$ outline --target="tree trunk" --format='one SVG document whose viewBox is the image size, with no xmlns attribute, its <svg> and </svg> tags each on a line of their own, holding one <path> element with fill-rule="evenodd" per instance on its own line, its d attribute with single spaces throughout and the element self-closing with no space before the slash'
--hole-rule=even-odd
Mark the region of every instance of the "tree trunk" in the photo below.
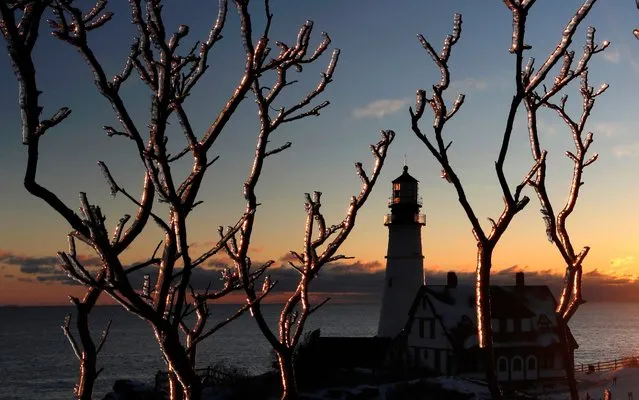
<svg viewBox="0 0 639 400">
<path fill-rule="evenodd" d="M 89 306 L 81 303 L 77 308 L 77 320 L 76 324 L 82 346 L 82 350 L 80 364 L 80 375 L 75 390 L 76 399 L 81 400 L 91 400 L 94 386 L 97 375 L 96 365 L 97 361 L 96 347 L 91 337 L 89 326 L 88 317 L 89 311 L 93 305 Z"/>
<path fill-rule="evenodd" d="M 185 349 L 180 342 L 178 333 L 160 333 L 162 339 L 159 341 L 165 360 L 167 361 L 169 373 L 169 382 L 171 385 L 171 375 L 174 375 L 182 389 L 182 398 L 172 397 L 177 395 L 171 387 L 171 400 L 201 400 L 201 395 L 202 387 L 200 379 L 195 370 L 191 365 Z"/>
<path fill-rule="evenodd" d="M 567 324 L 560 315 L 557 315 L 557 321 L 559 334 L 562 339 L 563 337 L 564 344 L 561 348 L 562 357 L 571 400 L 579 400 L 579 392 L 578 392 L 576 379 L 574 371 L 574 360 L 570 348 L 570 344 L 567 326 Z"/>
<path fill-rule="evenodd" d="M 169 399 L 174 400 L 183 400 L 183 390 L 180 384 L 174 371 L 169 370 L 167 374 L 167 380 L 169 387 Z"/>
<path fill-rule="evenodd" d="M 476 298 L 477 328 L 479 350 L 486 376 L 486 380 L 493 400 L 498 400 L 502 399 L 502 394 L 499 386 L 495 369 L 493 341 L 493 334 L 491 322 L 490 279 L 492 248 L 478 245 L 478 262 L 476 274 L 476 286 L 475 290 Z"/>
<path fill-rule="evenodd" d="M 282 386 L 282 393 L 281 400 L 298 400 L 298 391 L 294 368 L 292 358 L 292 352 L 287 349 L 283 352 L 277 352 L 278 362 L 280 371 Z"/>
<path fill-rule="evenodd" d="M 91 355 L 83 351 L 82 355 L 82 359 L 80 362 L 80 375 L 75 389 L 76 399 L 81 400 L 91 400 L 96 376 L 96 359 L 95 354 Z"/>
</svg>

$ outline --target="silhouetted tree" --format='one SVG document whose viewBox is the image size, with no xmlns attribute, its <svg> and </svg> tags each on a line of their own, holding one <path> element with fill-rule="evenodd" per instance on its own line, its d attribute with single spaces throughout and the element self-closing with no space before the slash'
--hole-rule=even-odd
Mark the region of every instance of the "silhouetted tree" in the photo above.
<svg viewBox="0 0 639 400">
<path fill-rule="evenodd" d="M 309 294 L 311 282 L 316 278 L 324 265 L 348 257 L 337 253 L 353 229 L 358 211 L 365 203 L 378 177 L 386 157 L 388 148 L 394 138 L 394 131 L 382 131 L 382 139 L 371 147 L 375 162 L 369 177 L 359 162 L 354 165 L 363 184 L 358 195 L 352 197 L 344 219 L 338 224 L 328 226 L 321 211 L 321 192 L 305 193 L 305 203 L 306 219 L 302 252 L 290 251 L 296 262 L 289 262 L 290 267 L 296 270 L 300 276 L 296 288 L 288 298 L 280 312 L 277 327 L 277 334 L 270 328 L 264 319 L 260 305 L 261 298 L 275 283 L 267 276 L 260 291 L 256 291 L 253 284 L 243 281 L 243 287 L 253 315 L 261 331 L 271 345 L 277 356 L 282 385 L 282 399 L 290 400 L 299 398 L 293 359 L 294 352 L 300 341 L 307 318 L 330 299 L 327 299 L 313 306 Z M 256 152 L 254 167 L 245 185 L 245 195 L 247 202 L 247 211 L 253 216 L 257 206 L 254 179 L 261 166 L 261 160 L 268 155 L 262 143 L 266 143 L 272 127 L 276 126 L 268 115 L 267 96 L 263 96 L 255 89 L 261 120 L 261 131 Z M 253 225 L 253 218 L 247 218 L 241 230 L 226 243 L 227 254 L 232 258 L 242 281 L 251 273 L 251 261 L 248 255 L 248 242 Z M 335 62 L 331 61 L 327 73 L 323 75 L 323 81 L 331 76 Z M 316 96 L 314 91 L 306 98 Z M 320 83 L 319 88 L 323 88 L 324 83 Z M 279 81 L 274 87 L 278 87 Z"/>
<path fill-rule="evenodd" d="M 105 343 L 110 329 L 111 321 L 108 322 L 102 333 L 101 339 L 96 346 L 91 333 L 89 323 L 89 315 L 96 303 L 101 293 L 100 289 L 92 287 L 88 289 L 85 295 L 82 299 L 72 296 L 69 297 L 76 310 L 76 327 L 80 342 L 77 341 L 74 335 L 71 331 L 70 326 L 72 319 L 72 314 L 67 315 L 62 326 L 63 331 L 69 342 L 76 357 L 80 364 L 78 381 L 74 389 L 74 394 L 77 399 L 82 400 L 91 400 L 95 381 L 103 368 L 97 369 L 97 358 Z M 97 278 L 98 281 L 102 280 L 104 275 L 102 271 Z"/>
<path fill-rule="evenodd" d="M 261 326 L 264 322 L 258 307 L 260 302 L 275 285 L 267 280 L 259 294 L 254 291 L 254 282 L 263 275 L 272 262 L 253 268 L 247 254 L 257 208 L 255 189 L 261 175 L 264 159 L 289 147 L 290 142 L 273 149 L 267 148 L 269 135 L 283 124 L 318 115 L 328 102 L 308 108 L 331 80 L 339 52 L 334 53 L 318 87 L 292 107 L 280 109 L 273 118 L 268 113 L 273 101 L 289 82 L 287 74 L 321 58 L 331 41 L 327 34 L 314 50 L 309 45 L 312 28 L 310 20 L 302 26 L 292 47 L 277 41 L 279 53 L 272 57 L 269 37 L 272 21 L 268 0 L 263 1 L 266 21 L 261 32 L 255 34 L 248 0 L 232 0 L 239 15 L 245 58 L 244 71 L 223 108 L 216 113 L 209 127 L 199 135 L 195 132 L 185 106 L 186 99 L 208 69 L 208 53 L 222 38 L 229 0 L 219 0 L 219 13 L 206 38 L 194 46 L 183 49 L 183 42 L 190 32 L 188 26 L 181 25 L 171 34 L 165 28 L 162 0 L 129 0 L 132 21 L 137 32 L 122 70 L 111 78 L 90 43 L 90 34 L 113 19 L 106 0 L 99 0 L 85 12 L 72 0 L 17 0 L 0 3 L 1 27 L 18 82 L 23 142 L 29 148 L 24 183 L 28 191 L 45 202 L 67 221 L 72 230 L 69 236 L 69 251 L 58 253 L 64 269 L 70 277 L 86 287 L 90 300 L 104 291 L 130 312 L 144 319 L 151 325 L 168 368 L 171 399 L 200 399 L 201 383 L 195 369 L 196 345 L 250 308 Z M 41 136 L 70 116 L 71 110 L 64 106 L 49 119 L 43 119 L 33 55 L 42 17 L 47 6 L 55 16 L 49 21 L 53 36 L 75 48 L 93 73 L 96 89 L 111 105 L 121 127 L 104 126 L 106 135 L 126 138 L 134 146 L 145 170 L 141 194 L 138 200 L 116 180 L 105 163 L 98 162 L 113 195 L 122 194 L 138 208 L 135 217 L 124 215 L 109 235 L 100 207 L 90 201 L 86 193 L 80 193 L 80 211 L 79 215 L 50 189 L 43 186 L 36 180 Z M 261 128 L 251 174 L 244 187 L 247 208 L 234 226 L 219 229 L 220 239 L 208 251 L 195 255 L 188 245 L 188 217 L 200 202 L 197 198 L 205 174 L 217 159 L 208 155 L 240 104 L 252 90 L 256 98 Z M 352 228 L 356 212 L 366 199 L 377 177 L 393 134 L 384 133 L 384 139 L 375 148 L 377 163 L 370 179 L 357 167 L 365 185 L 359 196 L 353 199 L 348 216 L 343 223 L 322 233 L 319 246 L 333 234 L 338 234 L 319 260 L 309 261 L 307 275 L 315 274 L 320 266 L 337 258 L 335 253 Z M 191 287 L 191 277 L 195 269 L 224 247 L 233 257 L 235 269 L 223 270 L 223 288 L 198 292 Z M 136 74 L 151 92 L 151 118 L 145 125 L 136 125 L 120 91 L 123 84 Z M 145 229 L 149 219 L 161 228 L 163 238 L 153 255 L 138 264 L 127 266 L 121 260 L 122 253 L 131 246 Z M 226 319 L 208 327 L 208 303 L 239 289 L 245 289 L 249 301 Z M 170 154 L 167 148 L 169 123 L 173 118 L 179 122 L 186 144 L 177 154 Z M 97 271 L 83 264 L 75 251 L 76 239 L 86 244 L 99 256 L 100 265 Z M 188 155 L 192 156 L 192 166 L 185 180 L 178 181 L 170 166 Z M 152 268 L 153 273 L 147 273 L 142 288 L 135 288 L 130 274 Z M 275 86 L 264 88 L 258 78 L 270 72 L 275 74 Z M 85 381 L 96 374 L 94 366 L 81 369 Z M 312 220 L 320 212 L 318 194 L 310 214 Z M 194 313 L 197 319 L 190 325 L 186 318 Z M 302 313 L 304 320 L 311 311 L 307 306 Z M 156 199 L 167 206 L 158 210 Z M 306 286 L 311 277 L 302 280 Z"/>
<path fill-rule="evenodd" d="M 504 203 L 502 211 L 497 219 L 489 218 L 491 224 L 489 231 L 483 228 L 458 176 L 449 159 L 449 150 L 452 142 L 444 139 L 444 125 L 457 113 L 464 101 L 464 94 L 459 95 L 449 111 L 442 95 L 449 88 L 450 80 L 449 60 L 451 49 L 460 38 L 462 21 L 460 14 L 455 15 L 452 34 L 447 36 L 439 54 L 422 35 L 418 35 L 421 44 L 441 71 L 441 81 L 433 86 L 432 96 L 428 97 L 425 90 L 418 90 L 415 109 L 410 110 L 413 131 L 442 166 L 442 177 L 453 185 L 457 193 L 459 202 L 472 226 L 473 232 L 477 245 L 476 288 L 477 331 L 479 347 L 491 394 L 494 399 L 502 399 L 495 370 L 489 285 L 493 251 L 513 219 L 529 203 L 529 198 L 521 193 L 524 188 L 545 164 L 545 152 L 540 153 L 526 176 L 512 189 L 504 173 L 504 166 L 511 140 L 515 117 L 523 102 L 543 87 L 550 71 L 563 59 L 559 75 L 561 81 L 539 96 L 541 103 L 547 103 L 576 76 L 580 74 L 579 68 L 585 68 L 590 56 L 578 64 L 576 71 L 570 70 L 572 58 L 568 50 L 576 30 L 594 4 L 595 0 L 586 0 L 568 22 L 556 47 L 536 71 L 532 58 L 524 65 L 524 52 L 533 48 L 525 39 L 525 30 L 529 11 L 536 0 L 503 0 L 512 14 L 513 25 L 510 51 L 515 57 L 514 79 L 516 88 L 506 117 L 506 122 L 495 168 Z M 422 132 L 419 124 L 427 104 L 432 109 L 434 116 L 433 123 L 434 139 Z M 605 41 L 601 49 L 593 45 L 589 52 L 593 54 L 609 45 Z M 592 32 L 586 41 L 592 45 Z"/>
<path fill-rule="evenodd" d="M 571 394 L 571 399 L 578 400 L 579 396 L 574 373 L 574 360 L 570 351 L 568 323 L 580 305 L 585 302 L 582 297 L 582 264 L 590 249 L 587 245 L 579 253 L 575 252 L 567 227 L 568 218 L 574 210 L 581 190 L 584 169 L 598 159 L 598 153 L 587 158 L 587 153 L 593 141 L 593 132 L 585 132 L 585 126 L 594 106 L 596 97 L 603 93 L 609 86 L 603 83 L 596 91 L 588 84 L 588 63 L 593 54 L 600 52 L 608 46 L 609 42 L 605 41 L 600 47 L 594 44 L 595 29 L 589 27 L 583 53 L 577 65 L 573 67 L 575 59 L 574 52 L 565 52 L 563 65 L 550 91 L 558 92 L 577 77 L 581 78 L 579 91 L 582 97 L 582 111 L 577 120 L 573 119 L 565 108 L 569 95 L 563 95 L 558 103 L 551 102 L 547 97 L 548 92 L 542 93 L 531 92 L 524 100 L 527 112 L 528 128 L 533 158 L 540 163 L 540 167 L 528 183 L 534 188 L 541 205 L 541 214 L 546 226 L 546 234 L 550 242 L 554 244 L 566 264 L 564 282 L 556 312 L 560 331 L 566 345 L 563 352 L 563 359 Z M 550 199 L 546 184 L 547 171 L 546 160 L 546 150 L 542 150 L 538 126 L 537 112 L 542 107 L 546 107 L 555 111 L 562 118 L 570 132 L 575 147 L 574 151 L 566 151 L 566 155 L 573 163 L 573 171 L 567 198 L 562 208 L 556 212 Z"/>
</svg>

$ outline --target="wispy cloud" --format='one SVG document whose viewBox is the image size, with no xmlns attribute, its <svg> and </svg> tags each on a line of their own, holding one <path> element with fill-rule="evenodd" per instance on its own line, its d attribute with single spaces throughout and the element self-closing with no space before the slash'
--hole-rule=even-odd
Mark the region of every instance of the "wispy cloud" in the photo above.
<svg viewBox="0 0 639 400">
<path fill-rule="evenodd" d="M 639 156 L 639 142 L 629 143 L 631 144 L 620 145 L 613 147 L 612 152 L 615 157 L 620 158 L 634 157 Z"/>
<path fill-rule="evenodd" d="M 450 84 L 450 88 L 460 92 L 466 93 L 474 91 L 482 91 L 488 88 L 488 83 L 484 80 L 472 78 L 465 78 L 465 79 L 453 81 Z"/>
<path fill-rule="evenodd" d="M 620 60 L 621 55 L 619 50 L 614 48 L 608 48 L 603 53 L 603 55 L 604 59 L 612 63 L 618 63 Z"/>
<path fill-rule="evenodd" d="M 612 137 L 624 136 L 627 132 L 627 125 L 619 122 L 604 121 L 594 124 L 592 131 L 596 134 L 602 134 L 609 138 Z"/>
<path fill-rule="evenodd" d="M 372 102 L 360 108 L 354 109 L 352 113 L 353 117 L 358 118 L 380 118 L 398 112 L 403 107 L 408 104 L 408 99 L 380 99 Z"/>
<path fill-rule="evenodd" d="M 558 124 L 549 122 L 545 119 L 543 118 L 538 118 L 537 123 L 538 131 L 544 136 L 553 137 L 557 135 L 559 130 L 558 128 Z"/>
<path fill-rule="evenodd" d="M 621 257 L 613 259 L 612 259 L 610 263 L 612 267 L 620 267 L 625 266 L 636 263 L 636 260 L 634 256 L 624 256 L 626 257 Z"/>
</svg>

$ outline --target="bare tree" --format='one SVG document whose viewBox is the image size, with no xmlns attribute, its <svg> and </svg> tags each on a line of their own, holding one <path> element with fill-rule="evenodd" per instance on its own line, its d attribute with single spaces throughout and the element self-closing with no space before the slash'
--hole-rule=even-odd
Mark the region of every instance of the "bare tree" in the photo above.
<svg viewBox="0 0 639 400">
<path fill-rule="evenodd" d="M 226 251 L 233 260 L 241 279 L 251 311 L 261 331 L 273 348 L 277 356 L 282 386 L 282 399 L 290 400 L 298 398 L 298 390 L 293 359 L 293 353 L 301 338 L 305 324 L 309 316 L 327 302 L 328 298 L 312 306 L 309 294 L 311 282 L 316 278 L 325 264 L 350 257 L 337 253 L 353 229 L 358 211 L 365 203 L 378 177 L 386 157 L 388 148 L 395 136 L 394 131 L 382 131 L 382 139 L 371 147 L 375 162 L 369 177 L 359 162 L 354 165 L 363 184 L 358 195 L 352 197 L 344 219 L 338 224 L 328 226 L 321 211 L 321 192 L 314 192 L 312 196 L 308 193 L 305 194 L 305 204 L 306 218 L 302 252 L 290 251 L 296 261 L 288 264 L 299 273 L 300 278 L 295 289 L 288 298 L 280 312 L 277 327 L 277 334 L 268 326 L 262 313 L 260 300 L 277 282 L 271 282 L 269 275 L 264 281 L 260 292 L 256 291 L 254 285 L 245 280 L 252 269 L 251 260 L 248 254 L 248 243 L 254 222 L 254 218 L 247 218 L 237 236 L 227 242 Z M 261 143 L 267 143 L 273 122 L 269 116 L 261 113 L 262 128 L 258 140 L 254 166 L 245 185 L 245 195 L 247 202 L 247 212 L 256 210 L 255 175 L 259 176 L 262 160 L 270 154 Z M 267 96 L 262 96 L 255 83 L 258 107 L 265 112 L 268 110 Z M 331 78 L 335 57 L 331 62 L 323 79 Z M 316 92 L 323 90 L 323 82 L 308 97 L 314 97 Z M 267 265 L 274 263 L 270 260 Z"/>
<path fill-rule="evenodd" d="M 450 73 L 448 63 L 451 50 L 460 37 L 462 20 L 459 14 L 455 15 L 452 34 L 446 37 L 441 52 L 437 53 L 432 46 L 422 35 L 418 35 L 421 44 L 441 71 L 441 80 L 433 88 L 432 98 L 427 97 L 425 90 L 418 90 L 415 109 L 410 111 L 413 131 L 442 166 L 442 177 L 453 185 L 459 198 L 459 202 L 471 224 L 477 245 L 476 288 L 477 331 L 479 346 L 491 394 L 494 399 L 502 398 L 495 371 L 492 338 L 490 295 L 489 290 L 493 251 L 513 219 L 527 204 L 530 199 L 521 193 L 527 183 L 536 175 L 545 162 L 545 152 L 540 153 L 526 176 L 512 189 L 505 176 L 504 165 L 512 136 L 515 117 L 523 102 L 544 84 L 548 74 L 560 60 L 564 60 L 559 76 L 566 80 L 541 94 L 542 103 L 547 103 L 568 83 L 574 78 L 566 60 L 568 49 L 576 30 L 594 4 L 595 0 L 586 0 L 568 22 L 556 47 L 537 70 L 534 69 L 534 62 L 532 58 L 524 66 L 524 52 L 532 47 L 525 41 L 525 29 L 529 11 L 536 0 L 503 0 L 512 13 L 513 25 L 510 53 L 515 55 L 514 75 L 516 88 L 506 118 L 506 123 L 495 167 L 504 202 L 502 211 L 497 219 L 490 218 L 490 231 L 483 228 L 450 161 L 448 152 L 452 142 L 446 142 L 443 135 L 444 125 L 457 113 L 464 101 L 464 95 L 459 95 L 449 111 L 442 95 L 450 85 Z M 419 126 L 427 102 L 433 112 L 434 141 L 421 131 Z M 601 48 L 608 46 L 606 41 Z M 595 46 L 592 51 L 598 51 Z"/>
<path fill-rule="evenodd" d="M 76 309 L 76 327 L 80 342 L 77 341 L 70 328 L 72 314 L 67 315 L 62 326 L 63 331 L 69 342 L 77 359 L 80 363 L 78 381 L 74 389 L 75 398 L 79 400 L 91 400 L 95 381 L 103 369 L 97 369 L 97 358 L 105 343 L 110 329 L 111 321 L 108 322 L 102 333 L 100 340 L 97 345 L 93 339 L 89 325 L 89 315 L 101 294 L 100 288 L 89 288 L 82 300 L 76 297 L 70 296 L 70 300 Z M 96 279 L 102 280 L 103 272 Z"/>
<path fill-rule="evenodd" d="M 570 117 L 566 109 L 567 95 L 562 96 L 558 104 L 544 100 L 545 94 L 532 93 L 526 97 L 525 102 L 528 119 L 528 126 L 531 148 L 534 159 L 541 164 L 535 176 L 529 183 L 534 188 L 540 202 L 542 216 L 546 225 L 546 233 L 549 241 L 554 244 L 566 264 L 564 281 L 556 312 L 560 331 L 566 345 L 563 352 L 563 358 L 570 389 L 571 399 L 578 400 L 579 396 L 574 373 L 574 361 L 569 345 L 569 336 L 568 323 L 580 305 L 585 302 L 582 297 L 582 264 L 589 251 L 589 247 L 585 246 L 579 253 L 575 252 L 567 227 L 568 218 L 574 210 L 581 190 L 584 169 L 598 159 L 597 153 L 587 158 L 587 153 L 593 141 L 593 135 L 590 131 L 584 135 L 586 123 L 594 106 L 596 97 L 603 93 L 609 86 L 603 83 L 596 92 L 588 83 L 588 62 L 592 55 L 605 49 L 608 45 L 607 40 L 599 47 L 594 42 L 594 28 L 589 28 L 583 54 L 575 68 L 571 70 L 574 59 L 574 52 L 566 52 L 564 56 L 564 64 L 551 89 L 557 92 L 575 78 L 581 77 L 580 92 L 583 100 L 581 114 L 577 121 Z M 573 163 L 573 172 L 567 198 L 559 212 L 554 210 L 546 185 L 547 168 L 545 158 L 546 151 L 542 149 L 538 127 L 537 112 L 541 106 L 555 110 L 570 130 L 575 148 L 574 152 L 566 151 L 566 155 Z"/>
<path fill-rule="evenodd" d="M 304 65 L 314 61 L 325 52 L 331 41 L 327 34 L 310 57 L 305 57 L 313 24 L 309 21 L 299 30 L 297 49 L 280 44 L 281 55 L 292 53 L 298 56 L 277 66 L 275 82 L 271 87 L 264 87 L 259 77 L 254 80 L 251 88 L 256 102 L 260 125 L 252 167 L 244 186 L 244 197 L 246 201 L 245 218 L 240 229 L 235 231 L 225 243 L 225 250 L 234 263 L 236 273 L 246 294 L 247 304 L 258 326 L 277 354 L 281 375 L 282 399 L 296 399 L 298 394 L 292 357 L 294 350 L 299 342 L 307 318 L 329 299 L 311 307 L 309 297 L 309 286 L 324 265 L 346 257 L 336 253 L 354 227 L 357 212 L 365 203 L 381 171 L 388 149 L 394 137 L 394 131 L 383 131 L 381 140 L 370 148 L 376 160 L 369 178 L 360 162 L 355 165 L 357 173 L 363 183 L 359 195 L 352 197 L 345 218 L 338 224 L 328 227 L 321 212 L 321 193 L 306 194 L 305 210 L 307 214 L 303 249 L 301 253 L 291 252 L 300 264 L 289 263 L 300 275 L 299 283 L 283 307 L 278 322 L 278 335 L 274 333 L 266 322 L 261 309 L 261 300 L 277 283 L 266 276 L 260 290 L 255 290 L 255 281 L 250 279 L 253 273 L 262 273 L 273 264 L 273 259 L 255 268 L 249 255 L 249 246 L 258 206 L 256 190 L 266 158 L 289 148 L 290 142 L 269 150 L 267 146 L 273 133 L 280 125 L 319 115 L 320 110 L 329 105 L 328 100 L 311 107 L 312 102 L 321 94 L 332 80 L 339 56 L 339 50 L 334 50 L 331 58 L 316 87 L 297 102 L 287 107 L 274 107 L 283 89 L 297 82 L 289 79 L 289 69 L 294 68 L 300 70 Z M 250 39 L 243 42 L 248 53 L 264 45 L 260 42 L 254 44 Z M 267 21 L 263 36 L 267 38 L 272 18 L 267 2 L 266 15 Z M 313 237 L 314 229 L 317 229 L 317 237 Z M 225 234 L 221 229 L 220 238 Z"/>
<path fill-rule="evenodd" d="M 110 79 L 101 61 L 91 48 L 89 35 L 110 21 L 114 15 L 106 10 L 107 0 L 99 0 L 87 12 L 83 11 L 71 0 L 17 0 L 12 2 L 0 2 L 1 27 L 18 82 L 23 142 L 29 148 L 24 184 L 28 191 L 45 202 L 67 221 L 72 230 L 69 236 L 69 251 L 58 253 L 64 269 L 71 278 L 87 287 L 88 299 L 104 291 L 130 312 L 147 321 L 152 327 L 168 368 L 171 398 L 198 399 L 201 393 L 201 383 L 195 369 L 196 345 L 248 309 L 254 307 L 252 303 L 244 305 L 226 319 L 211 327 L 206 325 L 209 316 L 207 302 L 216 300 L 235 290 L 252 287 L 268 266 L 223 271 L 223 288 L 215 291 L 196 292 L 190 283 L 193 270 L 226 246 L 227 241 L 241 231 L 241 254 L 246 255 L 257 204 L 251 194 L 259 178 L 263 159 L 288 147 L 288 143 L 276 149 L 266 150 L 267 135 L 281 124 L 318 114 L 327 102 L 308 110 L 303 110 L 330 80 L 337 59 L 335 54 L 316 94 L 304 99 L 297 105 L 279 113 L 266 133 L 260 132 L 258 139 L 261 157 L 257 157 L 246 193 L 251 205 L 234 226 L 220 230 L 220 240 L 206 252 L 195 256 L 189 247 L 187 218 L 200 202 L 197 198 L 205 173 L 218 158 L 209 159 L 208 154 L 228 122 L 251 89 L 260 97 L 264 89 L 257 83 L 258 76 L 274 70 L 284 81 L 288 70 L 316 61 L 331 43 L 327 35 L 309 56 L 312 23 L 308 22 L 301 27 L 294 47 L 276 42 L 281 52 L 270 59 L 269 36 L 272 16 L 268 0 L 264 1 L 267 22 L 257 41 L 253 43 L 253 30 L 248 0 L 233 0 L 239 15 L 246 60 L 244 71 L 233 92 L 208 128 L 198 137 L 191 124 L 185 105 L 186 99 L 207 70 L 209 51 L 220 41 L 227 15 L 228 0 L 219 0 L 219 13 L 205 40 L 183 51 L 181 45 L 190 32 L 188 26 L 182 24 L 172 35 L 165 30 L 161 0 L 130 0 L 131 15 L 137 34 L 122 70 Z M 32 52 L 38 36 L 41 19 L 46 7 L 50 7 L 55 17 L 49 21 L 54 36 L 77 49 L 92 72 L 97 90 L 110 104 L 121 127 L 104 126 L 107 135 L 122 137 L 132 142 L 145 169 L 141 194 L 138 200 L 116 181 L 105 163 L 98 162 L 113 195 L 121 194 L 137 207 L 135 217 L 124 215 L 110 235 L 100 207 L 90 202 L 85 192 L 80 194 L 80 215 L 50 190 L 37 182 L 40 137 L 69 117 L 72 111 L 64 106 L 49 119 L 41 119 L 42 112 Z M 120 91 L 122 85 L 136 73 L 152 94 L 151 113 L 147 134 L 133 120 Z M 164 237 L 150 258 L 131 266 L 124 265 L 121 254 L 135 243 L 150 219 L 161 228 Z M 168 125 L 171 118 L 177 119 L 187 144 L 176 154 L 168 153 Z M 84 265 L 75 253 L 76 239 L 90 246 L 102 262 L 97 271 Z M 192 167 L 186 179 L 178 183 L 170 165 L 188 155 L 192 156 Z M 147 270 L 142 289 L 135 287 L 130 274 Z M 263 104 L 269 104 L 283 86 L 271 88 Z M 258 302 L 273 288 L 268 285 L 254 300 Z M 190 326 L 185 317 L 196 314 L 196 321 Z M 155 198 L 167 206 L 158 210 Z M 180 329 L 185 333 L 185 343 L 180 336 Z M 260 121 L 264 119 L 264 110 L 260 110 Z M 158 213 L 166 209 L 165 219 Z"/>
</svg>

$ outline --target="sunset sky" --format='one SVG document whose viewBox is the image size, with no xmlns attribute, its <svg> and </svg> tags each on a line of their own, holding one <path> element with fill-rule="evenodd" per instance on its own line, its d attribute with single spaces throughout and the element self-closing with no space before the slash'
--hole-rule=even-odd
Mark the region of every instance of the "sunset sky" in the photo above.
<svg viewBox="0 0 639 400">
<path fill-rule="evenodd" d="M 503 2 L 460 0 L 404 0 L 397 2 L 378 0 L 272 0 L 274 17 L 271 39 L 293 44 L 298 27 L 308 18 L 314 21 L 313 44 L 325 30 L 342 53 L 333 80 L 322 97 L 332 103 L 319 117 L 286 126 L 273 136 L 274 147 L 291 140 L 293 148 L 268 159 L 257 192 L 261 205 L 250 250 L 253 260 L 283 260 L 289 250 L 301 250 L 304 218 L 304 192 L 323 191 L 323 208 L 329 224 L 341 221 L 350 197 L 360 190 L 353 163 L 360 160 L 369 171 L 372 159 L 367 146 L 378 141 L 380 129 L 394 129 L 397 135 L 378 183 L 357 220 L 356 227 L 342 251 L 356 260 L 328 269 L 318 282 L 317 291 L 347 293 L 350 300 L 380 292 L 387 236 L 383 221 L 392 180 L 400 175 L 405 159 L 413 176 L 419 180 L 427 222 L 423 232 L 426 277 L 452 269 L 467 273 L 474 269 L 476 244 L 452 186 L 440 178 L 440 167 L 411 131 L 408 111 L 417 88 L 429 88 L 439 80 L 439 73 L 415 37 L 422 32 L 437 49 L 451 28 L 453 12 L 463 14 L 463 35 L 451 53 L 451 97 L 465 92 L 466 102 L 445 132 L 453 142 L 450 157 L 483 224 L 498 216 L 503 204 L 494 166 L 514 85 L 514 58 L 509 52 L 512 20 Z M 639 213 L 636 206 L 639 195 L 639 144 L 636 94 L 639 89 L 639 43 L 631 33 L 639 24 L 639 14 L 633 1 L 599 1 L 575 37 L 573 48 L 580 56 L 587 24 L 597 27 L 596 41 L 610 40 L 608 51 L 595 56 L 590 65 L 590 83 L 596 87 L 607 81 L 611 88 L 598 100 L 587 128 L 595 134 L 594 150 L 600 159 L 585 171 L 583 192 L 569 226 L 575 247 L 592 246 L 584 267 L 591 295 L 597 299 L 594 288 L 616 288 L 620 300 L 629 300 L 639 273 Z M 117 181 L 132 193 L 139 193 L 144 173 L 131 142 L 119 137 L 108 138 L 100 127 L 117 124 L 109 104 L 96 93 L 91 73 L 75 50 L 51 38 L 45 23 L 36 51 L 37 72 L 46 117 L 64 105 L 74 110 L 70 118 L 42 139 L 39 180 L 76 209 L 81 190 L 102 207 L 111 229 L 123 214 L 136 212 L 133 205 L 120 197 L 112 198 L 95 162 L 106 161 Z M 56 263 L 55 252 L 66 249 L 67 225 L 52 209 L 27 193 L 22 184 L 27 149 L 21 143 L 17 88 L 7 55 L 0 58 L 0 191 L 0 304 L 66 304 L 66 293 L 79 293 L 79 287 L 65 284 Z M 211 153 L 221 157 L 208 174 L 199 197 L 205 202 L 191 215 L 189 239 L 196 254 L 216 239 L 218 225 L 232 225 L 243 212 L 242 188 L 253 156 L 257 122 L 254 104 L 250 98 L 243 103 Z M 547 241 L 539 206 L 528 188 L 532 202 L 515 220 L 494 253 L 494 271 L 525 270 L 545 281 L 558 283 L 564 265 L 555 248 Z M 212 121 L 240 78 L 243 61 L 236 10 L 231 7 L 223 39 L 212 52 L 208 74 L 186 104 L 195 128 L 202 133 Z M 566 22 L 582 2 L 578 0 L 538 0 L 530 15 L 527 38 L 538 66 L 556 45 Z M 540 123 L 542 140 L 549 153 L 549 189 L 557 205 L 565 199 L 573 164 L 563 154 L 572 148 L 569 132 L 558 115 L 544 110 Z M 89 37 L 109 74 L 119 72 L 129 49 L 133 32 L 126 1 L 111 0 L 115 19 Z M 167 29 L 172 31 L 180 22 L 191 26 L 190 44 L 203 37 L 217 14 L 215 1 L 183 0 L 166 5 Z M 506 167 L 512 187 L 519 182 L 532 163 L 523 116 L 519 114 Z M 130 79 L 122 90 L 139 127 L 147 124 L 150 92 L 140 81 Z M 126 263 L 148 257 L 160 238 L 159 232 L 151 223 L 147 233 L 123 256 Z M 301 81 L 285 100 L 290 102 L 315 85 L 328 60 L 327 56 L 295 77 Z M 582 101 L 575 86 L 568 89 L 570 109 L 577 110 Z M 176 123 L 168 146 L 181 149 L 183 137 Z M 257 28 L 263 25 L 263 7 L 255 0 L 252 11 Z M 219 256 L 207 269 L 226 262 Z M 421 123 L 425 132 L 430 125 L 430 116 Z M 217 276 L 204 270 L 201 280 Z"/>
</svg>

